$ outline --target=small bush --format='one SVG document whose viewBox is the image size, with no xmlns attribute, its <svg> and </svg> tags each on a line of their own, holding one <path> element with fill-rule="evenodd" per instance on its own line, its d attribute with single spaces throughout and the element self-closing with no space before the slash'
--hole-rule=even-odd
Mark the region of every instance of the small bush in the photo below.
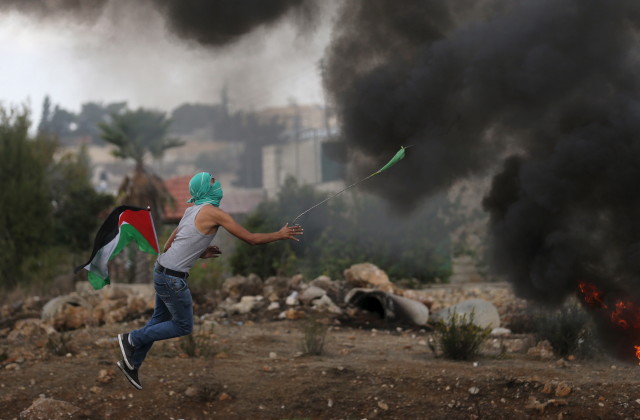
<svg viewBox="0 0 640 420">
<path fill-rule="evenodd" d="M 318 355 L 322 354 L 324 346 L 327 331 L 327 327 L 314 318 L 309 318 L 305 323 L 303 329 L 303 334 L 301 348 L 304 355 Z"/>
<path fill-rule="evenodd" d="M 435 326 L 437 334 L 437 341 L 444 357 L 455 360 L 469 360 L 479 354 L 480 347 L 490 334 L 491 329 L 479 327 L 473 323 L 474 317 L 474 311 L 467 318 L 467 314 L 458 315 L 454 310 L 449 321 L 450 322 L 440 321 Z"/>
<path fill-rule="evenodd" d="M 197 392 L 195 396 L 198 400 L 202 402 L 206 402 L 215 401 L 218 396 L 223 392 L 224 386 L 216 380 L 212 379 L 207 379 L 203 378 L 197 388 Z"/>
<path fill-rule="evenodd" d="M 208 357 L 214 354 L 214 350 L 212 345 L 210 342 L 210 330 L 206 328 L 202 327 L 196 332 L 185 336 L 180 339 L 179 344 L 180 350 L 189 357 Z"/>
<path fill-rule="evenodd" d="M 188 282 L 192 291 L 205 293 L 221 289 L 223 283 L 225 279 L 224 274 L 226 269 L 226 265 L 223 259 L 219 258 L 199 261 L 191 268 Z"/>
<path fill-rule="evenodd" d="M 588 313 L 578 304 L 574 302 L 567 303 L 557 310 L 553 311 L 538 312 L 535 317 L 535 333 L 538 340 L 547 340 L 551 345 L 556 355 L 563 357 L 571 355 L 578 357 L 588 357 L 592 355 L 595 347 L 594 328 L 592 321 Z"/>
<path fill-rule="evenodd" d="M 46 344 L 46 348 L 49 353 L 58 356 L 64 356 L 69 353 L 73 353 L 73 350 L 70 345 L 70 340 L 68 334 L 62 333 L 58 334 L 53 334 L 49 336 Z"/>
</svg>

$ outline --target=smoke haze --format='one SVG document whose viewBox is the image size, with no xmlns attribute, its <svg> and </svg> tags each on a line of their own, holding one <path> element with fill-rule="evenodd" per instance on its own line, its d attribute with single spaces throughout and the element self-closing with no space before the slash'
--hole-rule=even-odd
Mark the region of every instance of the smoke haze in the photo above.
<svg viewBox="0 0 640 420">
<path fill-rule="evenodd" d="M 5 100 L 22 101 L 26 95 L 31 96 L 35 117 L 39 117 L 38 108 L 45 93 L 50 94 L 53 101 L 66 107 L 79 106 L 81 101 L 113 101 L 128 100 L 131 105 L 168 109 L 186 102 L 216 102 L 224 85 L 229 87 L 233 107 L 260 107 L 286 104 L 290 98 L 303 102 L 322 102 L 317 63 L 329 38 L 329 26 L 323 20 L 327 7 L 312 8 L 304 2 L 284 2 L 277 15 L 271 11 L 264 17 L 252 14 L 250 18 L 243 15 L 246 10 L 238 9 L 235 19 L 245 23 L 232 26 L 233 17 L 226 13 L 229 23 L 225 26 L 209 25 L 209 37 L 220 41 L 202 44 L 200 38 L 187 31 L 178 32 L 178 28 L 185 25 L 185 17 L 181 11 L 187 3 L 213 13 L 216 7 L 229 9 L 228 2 L 171 2 L 144 0 L 132 2 L 127 0 L 83 1 L 15 1 L 0 0 L 0 10 L 5 12 L 0 19 L 0 53 L 12 58 L 9 65 L 0 70 L 0 82 Z M 217 35 L 211 34 L 213 26 L 219 28 Z M 215 24 L 215 15 L 208 20 Z"/>
</svg>

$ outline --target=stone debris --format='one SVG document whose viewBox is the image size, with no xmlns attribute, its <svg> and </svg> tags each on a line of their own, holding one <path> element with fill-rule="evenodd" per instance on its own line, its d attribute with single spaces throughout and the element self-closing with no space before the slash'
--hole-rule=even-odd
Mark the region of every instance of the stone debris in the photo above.
<svg viewBox="0 0 640 420">
<path fill-rule="evenodd" d="M 324 294 L 319 298 L 312 301 L 311 305 L 314 310 L 321 312 L 326 312 L 338 315 L 342 313 L 342 310 L 330 299 L 328 295 Z"/>
<path fill-rule="evenodd" d="M 280 309 L 280 305 L 279 302 L 271 302 L 267 308 L 268 311 L 272 311 Z"/>
<path fill-rule="evenodd" d="M 229 315 L 242 314 L 247 314 L 256 310 L 264 306 L 264 297 L 260 295 L 256 296 L 242 296 L 239 302 L 235 303 L 230 303 L 227 299 L 224 306 L 222 304 L 220 305 L 222 309 L 226 310 Z"/>
<path fill-rule="evenodd" d="M 37 318 L 28 318 L 17 321 L 12 329 L 7 336 L 8 342 L 12 344 L 26 340 L 36 343 L 40 348 L 45 345 L 49 336 L 55 334 L 56 330 L 52 326 Z"/>
<path fill-rule="evenodd" d="M 97 381 L 100 383 L 105 384 L 110 383 L 113 379 L 115 375 L 115 371 L 112 369 L 101 369 L 98 376 Z"/>
<path fill-rule="evenodd" d="M 193 386 L 189 386 L 185 391 L 184 394 L 188 397 L 195 397 L 199 395 L 200 391 L 197 387 Z"/>
<path fill-rule="evenodd" d="M 548 405 L 557 406 L 563 406 L 568 404 L 567 400 L 563 399 L 551 399 L 543 403 L 539 402 L 534 396 L 529 396 L 527 403 L 525 406 L 526 409 L 537 410 L 540 414 L 544 414 L 545 409 Z"/>
<path fill-rule="evenodd" d="M 294 291 L 286 298 L 285 303 L 286 305 L 291 306 L 296 306 L 300 304 L 300 302 L 298 296 L 298 292 L 296 291 Z"/>
<path fill-rule="evenodd" d="M 73 418 L 73 416 L 80 413 L 81 409 L 67 402 L 48 398 L 40 397 L 33 402 L 30 407 L 20 413 L 20 420 L 59 420 Z"/>
<path fill-rule="evenodd" d="M 261 316 L 272 319 L 293 320 L 303 319 L 318 313 L 326 315 L 330 322 L 338 325 L 346 319 L 363 322 L 380 320 L 386 324 L 400 323 L 404 325 L 425 326 L 453 308 L 460 314 L 465 305 L 476 310 L 476 319 L 483 320 L 485 313 L 490 313 L 490 321 L 481 321 L 491 325 L 500 322 L 502 308 L 517 306 L 517 301 L 508 288 L 499 286 L 485 287 L 477 284 L 442 287 L 437 285 L 420 290 L 403 290 L 392 283 L 384 271 L 370 263 L 354 264 L 344 271 L 344 279 L 334 280 L 326 276 L 320 276 L 306 283 L 301 274 L 292 277 L 272 276 L 264 281 L 256 275 L 230 277 L 225 280 L 220 290 L 206 297 L 206 308 L 212 309 L 195 321 L 202 327 L 206 323 L 214 328 L 217 323 L 233 323 L 239 326 Z M 149 284 L 111 284 L 100 290 L 94 290 L 88 282 L 77 282 L 75 292 L 45 302 L 31 297 L 18 305 L 3 305 L 0 310 L 11 318 L 4 323 L 2 333 L 10 344 L 8 355 L 1 367 L 16 370 L 19 366 L 10 366 L 10 357 L 16 355 L 29 359 L 36 357 L 24 348 L 25 343 L 47 351 L 52 343 L 59 343 L 61 354 L 76 353 L 73 342 L 76 334 L 81 334 L 84 327 L 132 321 L 151 314 L 155 300 L 153 286 Z M 509 350 L 524 351 L 530 344 L 518 339 L 508 329 L 496 327 L 488 344 L 494 351 Z M 115 337 L 92 338 L 95 346 L 106 349 L 115 345 Z M 528 353 L 543 358 L 553 354 L 551 349 L 538 345 Z M 41 309 L 40 318 L 27 318 L 16 308 Z M 417 344 L 425 346 L 425 340 L 420 339 Z M 464 302 L 452 301 L 451 295 Z M 438 309 L 438 314 L 433 314 L 430 308 Z"/>
<path fill-rule="evenodd" d="M 228 278 L 225 280 L 222 286 L 222 292 L 225 297 L 229 297 L 232 299 L 239 299 L 244 296 L 252 296 L 261 295 L 263 291 L 263 282 L 256 274 L 252 274 L 246 277 L 244 276 L 236 276 Z"/>
<path fill-rule="evenodd" d="M 275 302 L 281 299 L 286 297 L 290 292 L 291 286 L 291 280 L 286 277 L 277 276 L 273 276 L 266 279 L 263 286 L 262 295 L 266 298 L 271 302 Z"/>
<path fill-rule="evenodd" d="M 572 388 L 564 382 L 560 382 L 557 386 L 555 392 L 555 396 L 560 397 L 565 397 L 569 395 L 572 391 Z"/>
<path fill-rule="evenodd" d="M 287 310 L 280 313 L 278 317 L 280 319 L 285 319 L 292 320 L 301 319 L 305 317 L 305 312 L 298 310 L 292 308 Z"/>
<path fill-rule="evenodd" d="M 378 404 L 378 407 L 385 411 L 389 409 L 389 405 L 382 401 L 378 401 L 377 406 Z"/>
<path fill-rule="evenodd" d="M 527 355 L 531 356 L 545 360 L 552 359 L 554 356 L 553 349 L 550 343 L 546 340 L 541 340 L 543 341 L 538 342 L 535 347 L 532 347 L 527 350 Z"/>
</svg>

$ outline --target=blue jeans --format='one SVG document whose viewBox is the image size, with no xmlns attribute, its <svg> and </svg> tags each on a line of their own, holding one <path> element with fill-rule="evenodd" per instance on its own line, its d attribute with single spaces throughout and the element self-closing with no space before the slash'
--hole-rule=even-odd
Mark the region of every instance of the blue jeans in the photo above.
<svg viewBox="0 0 640 420">
<path fill-rule="evenodd" d="M 157 341 L 191 334 L 193 327 L 193 310 L 191 293 L 185 280 L 181 278 L 158 272 L 154 270 L 154 286 L 156 294 L 154 314 L 144 327 L 130 333 L 131 340 L 135 350 L 133 357 L 133 364 L 136 369 L 140 367 L 153 343 Z"/>
</svg>

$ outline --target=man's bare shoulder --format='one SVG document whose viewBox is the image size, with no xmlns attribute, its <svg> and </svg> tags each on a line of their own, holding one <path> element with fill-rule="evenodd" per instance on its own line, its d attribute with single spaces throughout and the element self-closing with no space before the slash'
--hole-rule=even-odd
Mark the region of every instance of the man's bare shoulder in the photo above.
<svg viewBox="0 0 640 420">
<path fill-rule="evenodd" d="M 221 209 L 212 205 L 207 205 L 202 208 L 201 212 L 206 212 L 204 213 L 207 217 L 211 217 L 215 219 L 231 217 L 228 213 Z"/>
</svg>

